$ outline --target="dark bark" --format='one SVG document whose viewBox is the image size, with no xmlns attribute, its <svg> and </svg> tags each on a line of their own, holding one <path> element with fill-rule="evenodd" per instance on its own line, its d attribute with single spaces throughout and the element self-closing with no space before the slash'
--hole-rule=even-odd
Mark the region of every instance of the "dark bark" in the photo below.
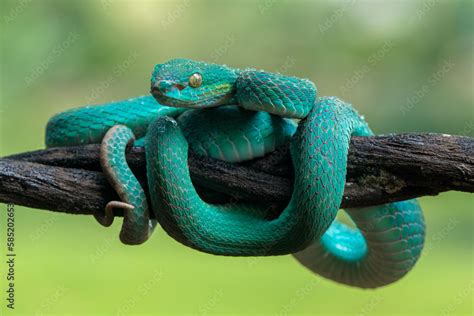
<svg viewBox="0 0 474 316">
<path fill-rule="evenodd" d="M 373 205 L 427 195 L 433 195 L 450 190 L 474 192 L 474 139 L 466 137 L 434 134 L 402 134 L 396 135 L 352 138 L 348 160 L 347 182 L 341 207 L 357 207 Z M 0 202 L 9 202 L 30 207 L 77 214 L 90 214 L 95 211 L 102 210 L 107 202 L 117 198 L 100 171 L 98 144 L 72 147 L 55 148 L 19 154 L 0 159 Z M 270 203 L 279 206 L 284 205 L 291 195 L 293 171 L 288 146 L 284 146 L 263 158 L 240 164 L 232 164 L 200 156 L 190 153 L 189 165 L 193 180 L 202 196 L 208 201 L 221 202 L 232 200 Z M 127 158 L 131 167 L 146 189 L 145 172 L 145 162 L 143 149 L 135 147 L 130 150 Z"/>
</svg>

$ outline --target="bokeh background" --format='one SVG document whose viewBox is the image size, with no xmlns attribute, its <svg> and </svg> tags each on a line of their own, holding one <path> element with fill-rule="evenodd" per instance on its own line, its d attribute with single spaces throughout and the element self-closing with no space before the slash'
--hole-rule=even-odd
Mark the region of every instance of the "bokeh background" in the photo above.
<svg viewBox="0 0 474 316">
<path fill-rule="evenodd" d="M 309 78 L 315 82 L 321 95 L 337 95 L 354 104 L 378 133 L 433 132 L 474 136 L 473 75 L 473 1 L 426 0 L 422 1 L 289 1 L 271 0 L 249 1 L 161 1 L 79 0 L 72 1 L 2 0 L 0 13 L 1 61 L 0 156 L 42 148 L 45 123 L 55 112 L 90 103 L 101 103 L 148 93 L 150 76 L 153 65 L 179 56 L 242 67 L 254 67 Z M 397 283 L 375 291 L 354 289 L 314 276 L 289 256 L 270 258 L 228 258 L 208 255 L 183 247 L 158 229 L 150 241 L 139 247 L 123 246 L 118 239 L 120 220 L 108 229 L 101 227 L 90 217 L 65 215 L 16 206 L 16 309 L 6 311 L 3 293 L 0 310 L 7 315 L 203 315 L 209 314 L 302 315 L 473 315 L 474 264 L 473 260 L 474 198 L 468 194 L 449 192 L 436 197 L 421 198 L 428 228 L 426 247 L 420 261 L 410 274 Z M 6 205 L 2 203 L 0 214 L 1 250 L 3 262 Z M 1 264 L 2 292 L 6 289 L 4 275 L 6 264 Z"/>
</svg>

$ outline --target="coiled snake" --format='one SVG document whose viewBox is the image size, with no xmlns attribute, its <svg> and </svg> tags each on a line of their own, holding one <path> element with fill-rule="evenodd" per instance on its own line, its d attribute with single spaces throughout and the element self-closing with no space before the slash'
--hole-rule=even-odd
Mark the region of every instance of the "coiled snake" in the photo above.
<svg viewBox="0 0 474 316">
<path fill-rule="evenodd" d="M 49 147 L 101 142 L 101 163 L 106 176 L 121 198 L 108 204 L 103 214 L 96 214 L 97 221 L 107 226 L 112 223 L 114 208 L 124 208 L 124 220 L 120 237 L 125 244 L 139 244 L 148 239 L 156 224 L 150 217 L 150 211 L 169 235 L 185 245 L 211 254 L 238 256 L 266 256 L 292 254 L 304 265 L 318 274 L 345 284 L 366 288 L 378 287 L 398 280 L 412 268 L 420 255 L 424 241 L 424 222 L 422 213 L 416 199 L 367 208 L 346 210 L 358 228 L 353 228 L 335 220 L 341 201 L 345 182 L 347 158 L 350 136 L 372 136 L 369 126 L 350 105 L 334 97 L 317 98 L 316 86 L 309 80 L 250 69 L 241 70 L 219 65 L 183 59 L 176 59 L 154 67 L 151 82 L 152 96 L 144 96 L 118 102 L 75 109 L 58 114 L 49 120 L 46 133 L 46 143 Z M 197 153 L 232 162 L 238 162 L 262 156 L 288 141 L 295 173 L 294 189 L 290 202 L 276 219 L 266 219 L 266 209 L 255 205 L 237 203 L 209 204 L 202 200 L 192 184 L 187 164 L 188 146 Z M 149 207 L 144 191 L 128 167 L 125 157 L 126 148 L 135 141 L 135 145 L 145 145 L 148 183 L 151 202 Z M 292 119 L 302 119 L 297 126 Z"/>
</svg>

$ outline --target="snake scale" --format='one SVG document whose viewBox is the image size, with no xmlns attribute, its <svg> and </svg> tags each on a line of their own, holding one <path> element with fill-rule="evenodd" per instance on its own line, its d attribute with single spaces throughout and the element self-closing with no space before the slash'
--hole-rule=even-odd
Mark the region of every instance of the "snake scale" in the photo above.
<svg viewBox="0 0 474 316">
<path fill-rule="evenodd" d="M 240 69 L 186 59 L 175 59 L 155 66 L 151 80 L 151 95 L 100 105 L 83 107 L 60 113 L 51 118 L 46 129 L 46 143 L 47 147 L 101 143 L 101 165 L 108 180 L 117 192 L 121 201 L 110 201 L 104 212 L 94 216 L 104 226 L 112 224 L 114 208 L 124 208 L 124 220 L 119 238 L 125 244 L 140 244 L 148 239 L 157 223 L 174 239 L 197 250 L 218 255 L 243 256 L 267 256 L 291 254 L 306 267 L 318 274 L 341 283 L 362 288 L 373 288 L 389 284 L 401 278 L 413 267 L 420 255 L 424 242 L 425 226 L 421 209 L 416 199 L 360 209 L 345 210 L 355 225 L 348 225 L 336 219 L 344 189 L 350 136 L 369 136 L 373 134 L 364 120 L 349 104 L 335 97 L 318 97 L 315 85 L 309 80 L 252 69 Z M 199 196 L 191 181 L 187 163 L 189 148 L 196 153 L 231 162 L 239 162 L 263 156 L 290 141 L 290 151 L 295 173 L 293 195 L 280 215 L 272 219 L 267 218 L 267 210 L 264 206 L 241 203 L 209 204 Z M 145 146 L 150 202 L 127 164 L 125 153 L 130 145 Z M 150 212 L 154 213 L 156 220 L 150 220 Z"/>
</svg>

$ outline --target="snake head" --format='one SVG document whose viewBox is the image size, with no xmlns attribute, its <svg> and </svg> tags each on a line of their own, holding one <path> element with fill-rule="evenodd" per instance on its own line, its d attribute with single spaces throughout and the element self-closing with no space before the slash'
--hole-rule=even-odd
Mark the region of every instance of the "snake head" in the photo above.
<svg viewBox="0 0 474 316">
<path fill-rule="evenodd" d="M 235 88 L 235 84 L 239 71 L 225 66 L 186 59 L 174 59 L 165 63 L 156 65 L 153 72 L 151 80 L 151 92 L 155 98 L 160 104 L 177 107 L 198 108 L 214 107 L 219 105 L 230 104 L 234 102 Z"/>
</svg>

